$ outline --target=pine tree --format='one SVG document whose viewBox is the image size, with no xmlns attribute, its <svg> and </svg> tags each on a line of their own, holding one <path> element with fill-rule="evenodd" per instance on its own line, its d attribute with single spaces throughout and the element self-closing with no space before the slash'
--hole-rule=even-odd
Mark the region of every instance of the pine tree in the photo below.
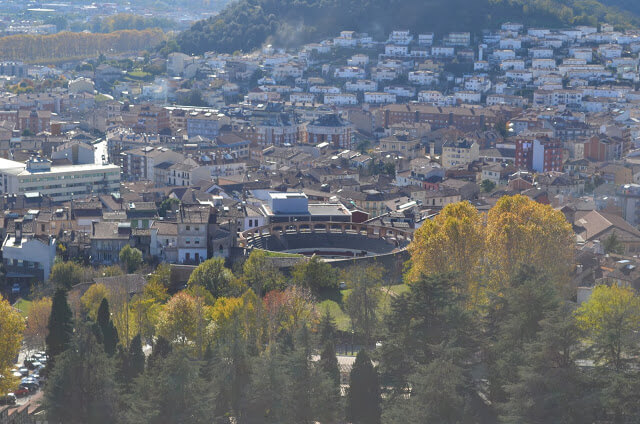
<svg viewBox="0 0 640 424">
<path fill-rule="evenodd" d="M 320 320 L 317 326 L 317 331 L 319 340 L 318 346 L 322 347 L 329 341 L 334 342 L 337 331 L 337 327 L 334 319 L 329 309 L 327 308 L 322 315 Z"/>
<path fill-rule="evenodd" d="M 128 375 L 129 379 L 133 380 L 144 372 L 145 366 L 145 356 L 142 347 L 141 336 L 138 334 L 133 338 L 129 347 L 128 356 Z"/>
<path fill-rule="evenodd" d="M 347 420 L 354 424 L 379 424 L 381 421 L 381 398 L 377 372 L 373 366 L 367 353 L 362 349 L 357 356 L 350 375 L 350 386 L 348 391 L 347 404 Z"/>
<path fill-rule="evenodd" d="M 547 314 L 546 318 L 540 323 L 541 328 L 536 340 L 525 347 L 525 361 L 518 371 L 518 382 L 507 387 L 509 399 L 502 411 L 502 421 L 506 423 L 515 423 L 530 422 L 534 423 L 557 422 L 572 424 L 591 422 L 598 405 L 594 382 L 589 373 L 582 372 L 575 363 L 582 350 L 581 341 L 581 332 L 576 324 L 573 307 L 567 304 Z"/>
<path fill-rule="evenodd" d="M 153 367 L 163 359 L 167 357 L 171 352 L 172 348 L 170 342 L 162 336 L 158 336 L 154 344 L 151 355 L 149 357 L 149 367 Z"/>
<path fill-rule="evenodd" d="M 113 364 L 106 355 L 89 329 L 81 326 L 73 338 L 72 347 L 58 355 L 55 367 L 52 372 L 45 388 L 44 398 L 48 421 L 53 423 L 80 424 L 90 423 L 101 424 L 114 423 L 116 416 L 117 392 L 114 380 L 114 369 Z"/>
<path fill-rule="evenodd" d="M 118 344 L 118 336 L 116 328 L 111 319 L 108 302 L 106 298 L 103 298 L 97 313 L 97 323 L 101 331 L 103 344 L 106 354 L 112 357 L 115 352 Z"/>
<path fill-rule="evenodd" d="M 70 344 L 73 332 L 73 314 L 67 302 L 67 292 L 63 289 L 57 289 L 52 300 L 52 307 L 48 327 L 48 334 L 46 338 L 46 347 L 47 353 L 50 358 L 49 368 L 51 368 L 52 364 L 56 357 L 66 350 Z"/>
<path fill-rule="evenodd" d="M 331 379 L 335 386 L 339 391 L 340 379 L 340 371 L 336 354 L 334 345 L 332 341 L 327 341 L 324 345 L 323 349 L 321 353 L 319 364 L 320 369 L 328 375 Z"/>
</svg>

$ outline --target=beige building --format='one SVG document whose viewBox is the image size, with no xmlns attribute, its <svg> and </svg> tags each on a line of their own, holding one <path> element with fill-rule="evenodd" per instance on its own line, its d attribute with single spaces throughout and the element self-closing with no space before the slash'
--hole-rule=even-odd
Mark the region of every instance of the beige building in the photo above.
<svg viewBox="0 0 640 424">
<path fill-rule="evenodd" d="M 479 145 L 474 141 L 461 140 L 457 141 L 448 141 L 443 144 L 442 161 L 442 166 L 445 168 L 450 168 L 461 165 L 467 164 L 479 159 Z"/>
</svg>

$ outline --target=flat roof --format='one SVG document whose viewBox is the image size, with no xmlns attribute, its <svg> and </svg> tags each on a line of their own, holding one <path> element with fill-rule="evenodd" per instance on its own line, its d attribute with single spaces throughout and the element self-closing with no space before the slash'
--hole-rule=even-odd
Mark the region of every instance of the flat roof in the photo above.
<svg viewBox="0 0 640 424">
<path fill-rule="evenodd" d="M 79 165 L 72 165 L 56 166 L 52 166 L 50 171 L 39 171 L 33 172 L 29 171 L 25 168 L 17 175 L 22 176 L 52 174 L 73 172 L 92 171 L 97 171 L 120 170 L 119 166 L 111 164 L 106 165 L 98 164 L 83 164 Z"/>
</svg>

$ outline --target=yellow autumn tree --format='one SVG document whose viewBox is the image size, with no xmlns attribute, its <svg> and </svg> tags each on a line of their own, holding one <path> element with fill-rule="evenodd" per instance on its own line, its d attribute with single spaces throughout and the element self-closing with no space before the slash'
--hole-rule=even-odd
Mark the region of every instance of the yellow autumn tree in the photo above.
<svg viewBox="0 0 640 424">
<path fill-rule="evenodd" d="M 33 301 L 26 321 L 26 326 L 24 332 L 24 339 L 26 346 L 32 349 L 42 349 L 45 345 L 45 339 L 48 332 L 48 324 L 51 313 L 52 301 L 51 297 L 44 297 Z"/>
<path fill-rule="evenodd" d="M 410 265 L 406 274 L 407 282 L 411 283 L 417 281 L 422 275 L 451 272 L 457 275 L 472 300 L 477 298 L 479 284 L 481 280 L 485 238 L 485 230 L 482 216 L 470 202 L 460 202 L 448 205 L 432 220 L 427 220 L 415 233 L 414 238 L 408 249 L 411 254 Z"/>
<path fill-rule="evenodd" d="M 21 345 L 25 323 L 19 312 L 15 309 L 0 294 L 0 393 L 5 394 L 11 391 L 16 387 L 17 381 L 12 375 L 11 370 L 13 366 Z"/>
<path fill-rule="evenodd" d="M 574 235 L 571 226 L 566 220 L 564 215 L 549 206 L 538 203 L 524 196 L 517 195 L 502 197 L 489 212 L 487 217 L 486 262 L 492 288 L 498 291 L 510 282 L 522 264 L 528 264 L 545 273 L 564 290 L 567 286 L 573 264 Z"/>
<path fill-rule="evenodd" d="M 636 357 L 640 351 L 637 341 L 637 330 L 640 325 L 640 299 L 632 289 L 615 285 L 610 286 L 600 285 L 595 287 L 589 300 L 576 310 L 576 319 L 579 326 L 585 331 L 587 339 L 594 351 L 597 359 L 618 370 L 624 368 L 627 361 Z"/>
<path fill-rule="evenodd" d="M 87 315 L 90 319 L 95 321 L 97 314 L 98 309 L 103 299 L 108 298 L 109 296 L 109 292 L 105 285 L 100 283 L 98 283 L 90 286 L 80 299 L 80 302 L 82 306 L 82 312 Z"/>
</svg>

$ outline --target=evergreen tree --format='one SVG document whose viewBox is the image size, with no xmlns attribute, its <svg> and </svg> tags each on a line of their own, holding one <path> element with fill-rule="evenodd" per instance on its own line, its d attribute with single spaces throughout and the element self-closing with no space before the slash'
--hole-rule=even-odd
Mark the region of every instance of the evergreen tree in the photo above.
<svg viewBox="0 0 640 424">
<path fill-rule="evenodd" d="M 329 309 L 327 308 L 322 315 L 319 322 L 317 326 L 317 332 L 319 340 L 318 346 L 323 347 L 328 341 L 334 342 L 337 331 L 337 327 L 334 319 Z"/>
<path fill-rule="evenodd" d="M 48 325 L 48 334 L 46 338 L 46 347 L 47 353 L 50 358 L 49 366 L 50 370 L 56 357 L 66 350 L 70 344 L 73 332 L 73 314 L 67 302 L 67 294 L 64 289 L 58 288 L 55 293 L 52 302 L 52 307 Z"/>
<path fill-rule="evenodd" d="M 104 349 L 108 356 L 113 356 L 116 351 L 116 348 L 118 344 L 118 334 L 110 315 L 109 304 L 106 298 L 103 298 L 98 311 L 96 320 L 102 336 L 102 341 Z"/>
<path fill-rule="evenodd" d="M 142 347 L 141 337 L 138 333 L 132 340 L 129 347 L 128 354 L 128 377 L 132 380 L 136 378 L 144 372 L 145 366 L 145 356 Z"/>
<path fill-rule="evenodd" d="M 395 423 L 418 424 L 428 422 L 443 424 L 456 424 L 464 422 L 479 422 L 475 420 L 466 420 L 468 396 L 470 382 L 465 377 L 462 369 L 450 360 L 442 359 L 435 359 L 429 365 L 420 367 L 410 378 L 412 390 L 409 400 L 398 397 L 389 402 L 389 407 L 384 409 L 384 423 Z"/>
<path fill-rule="evenodd" d="M 132 394 L 128 399 L 123 421 L 127 423 L 156 424 L 172 423 L 191 424 L 198 424 L 211 423 L 214 416 L 216 400 L 219 386 L 216 382 L 207 382 L 200 375 L 201 363 L 193 359 L 185 349 L 175 349 L 165 358 L 159 359 L 155 366 L 150 368 L 137 380 Z"/>
<path fill-rule="evenodd" d="M 373 366 L 367 353 L 362 349 L 357 356 L 350 375 L 350 386 L 348 391 L 347 404 L 347 420 L 354 424 L 379 424 L 381 421 L 381 398 L 377 372 Z"/>
<path fill-rule="evenodd" d="M 507 387 L 509 399 L 502 412 L 502 421 L 509 423 L 540 423 L 559 422 L 567 424 L 591 422 L 598 405 L 597 394 L 593 380 L 588 373 L 579 370 L 576 362 L 582 350 L 581 341 L 581 333 L 574 318 L 574 308 L 568 304 L 548 313 L 546 318 L 540 322 L 541 328 L 537 338 L 525 347 L 525 359 L 518 371 L 518 381 Z"/>
<path fill-rule="evenodd" d="M 340 379 L 340 371 L 336 354 L 334 345 L 332 341 L 327 341 L 324 346 L 321 352 L 319 364 L 320 369 L 324 372 L 329 376 L 331 380 L 338 389 L 339 391 Z"/>
<path fill-rule="evenodd" d="M 160 360 L 167 357 L 171 352 L 172 348 L 170 342 L 162 336 L 158 336 L 154 344 L 151 355 L 149 357 L 149 367 L 155 366 Z"/>
<path fill-rule="evenodd" d="M 385 318 L 386 336 L 378 352 L 383 386 L 392 388 L 390 395 L 405 396 L 409 387 L 409 376 L 416 372 L 419 366 L 426 366 L 438 358 L 453 360 L 459 366 L 469 363 L 471 355 L 477 350 L 470 312 L 465 307 L 465 298 L 459 294 L 459 282 L 452 274 L 438 274 L 427 276 L 423 275 L 419 280 L 411 284 L 409 293 L 405 293 L 393 299 L 390 314 Z M 443 358 L 443 351 L 450 357 Z"/>
<path fill-rule="evenodd" d="M 487 362 L 489 374 L 490 390 L 491 399 L 495 402 L 504 402 L 508 399 L 505 387 L 516 382 L 518 378 L 518 369 L 525 363 L 525 346 L 535 341 L 541 328 L 541 321 L 545 318 L 546 314 L 558 308 L 559 302 L 555 285 L 548 277 L 530 266 L 522 266 L 512 281 L 510 287 L 506 288 L 502 294 L 493 297 L 489 306 L 490 310 L 488 316 L 488 343 Z"/>
<path fill-rule="evenodd" d="M 114 423 L 116 416 L 117 393 L 114 381 L 114 366 L 87 327 L 80 327 L 73 339 L 72 348 L 66 350 L 57 357 L 56 366 L 53 370 L 45 388 L 44 403 L 48 421 L 54 423 L 74 424 L 99 423 Z"/>
</svg>

